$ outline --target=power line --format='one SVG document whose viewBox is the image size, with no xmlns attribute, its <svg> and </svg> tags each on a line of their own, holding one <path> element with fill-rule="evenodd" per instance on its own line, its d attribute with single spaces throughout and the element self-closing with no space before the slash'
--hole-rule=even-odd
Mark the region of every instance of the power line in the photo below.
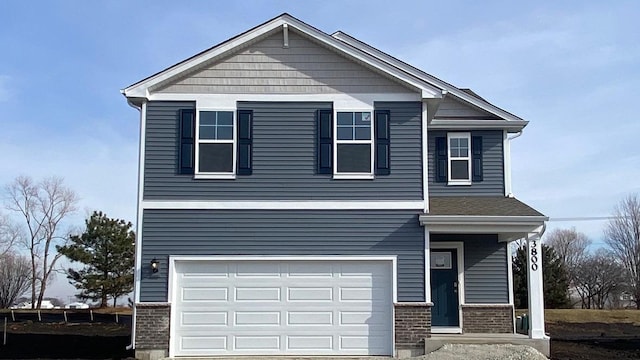
<svg viewBox="0 0 640 360">
<path fill-rule="evenodd" d="M 607 220 L 611 220 L 620 218 L 621 217 L 611 216 L 595 216 L 593 217 L 551 217 L 550 216 L 549 221 L 590 221 Z"/>
</svg>

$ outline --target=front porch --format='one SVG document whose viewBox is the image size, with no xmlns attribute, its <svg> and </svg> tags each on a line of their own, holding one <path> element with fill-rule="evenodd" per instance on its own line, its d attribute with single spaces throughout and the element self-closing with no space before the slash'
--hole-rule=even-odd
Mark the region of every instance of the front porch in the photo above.
<svg viewBox="0 0 640 360">
<path fill-rule="evenodd" d="M 550 357 L 550 338 L 534 339 L 526 335 L 507 333 L 503 334 L 489 333 L 467 333 L 465 334 L 432 334 L 430 338 L 425 339 L 425 353 L 429 353 L 437 350 L 446 344 L 502 344 L 525 345 L 532 347 L 539 351 L 546 356 Z"/>
</svg>

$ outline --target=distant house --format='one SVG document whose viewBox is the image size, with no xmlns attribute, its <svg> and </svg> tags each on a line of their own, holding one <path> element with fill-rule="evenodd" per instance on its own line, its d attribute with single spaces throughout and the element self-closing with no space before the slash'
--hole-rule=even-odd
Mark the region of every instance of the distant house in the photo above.
<svg viewBox="0 0 640 360">
<path fill-rule="evenodd" d="M 139 185 L 133 339 L 137 357 L 193 357 L 251 355 L 391 355 L 401 357 L 420 354 L 439 341 L 459 341 L 453 334 L 477 333 L 480 338 L 495 339 L 496 332 L 515 337 L 510 242 L 525 238 L 529 243 L 530 340 L 544 352 L 550 352 L 544 328 L 540 239 L 547 217 L 512 196 L 510 141 L 521 133 L 528 122 L 492 104 L 469 89 L 461 89 L 409 65 L 342 32 L 327 34 L 285 13 L 121 90 L 130 105 L 140 110 Z"/>
<path fill-rule="evenodd" d="M 47 300 L 42 300 L 40 309 L 49 309 L 60 308 L 55 306 L 54 305 L 51 301 Z M 32 309 L 32 303 L 30 302 L 24 302 L 17 305 L 10 307 L 13 309 Z"/>
<path fill-rule="evenodd" d="M 75 302 L 73 303 L 67 304 L 65 307 L 65 309 L 88 309 L 89 307 L 89 305 L 84 303 L 79 302 Z"/>
</svg>

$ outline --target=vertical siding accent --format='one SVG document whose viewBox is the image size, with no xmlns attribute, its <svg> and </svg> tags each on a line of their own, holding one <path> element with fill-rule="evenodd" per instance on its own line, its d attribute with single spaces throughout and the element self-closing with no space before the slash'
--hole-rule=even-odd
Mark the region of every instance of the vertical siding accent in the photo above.
<svg viewBox="0 0 640 360">
<path fill-rule="evenodd" d="M 377 210 L 359 211 L 295 211 L 291 210 L 273 211 L 243 210 L 237 211 L 201 210 L 147 210 L 143 211 L 142 265 L 147 264 L 154 258 L 160 260 L 160 268 L 158 273 L 153 274 L 148 266 L 142 266 L 140 301 L 145 302 L 167 302 L 168 255 L 398 255 L 398 301 L 424 301 L 424 274 L 423 229 L 419 224 L 417 213 L 409 211 L 381 211 Z"/>
<path fill-rule="evenodd" d="M 317 128 L 315 118 L 316 111 L 320 109 L 332 109 L 332 103 L 286 102 L 239 102 L 238 109 L 253 110 L 253 144 L 252 175 L 238 177 L 233 180 L 195 180 L 190 175 L 177 175 L 179 115 L 180 107 L 194 107 L 194 103 L 182 102 L 149 102 L 146 131 L 144 200 L 174 199 L 179 200 L 353 200 L 422 200 L 421 137 L 421 102 L 376 102 L 374 108 L 391 111 L 391 173 L 372 180 L 333 180 L 330 176 L 317 174 L 316 161 L 316 146 Z"/>
<path fill-rule="evenodd" d="M 483 181 L 478 182 L 474 182 L 469 186 L 448 186 L 446 182 L 436 182 L 436 162 L 435 158 L 436 144 L 436 137 L 446 137 L 447 131 L 430 131 L 428 137 L 428 153 L 429 195 L 434 196 L 489 196 L 504 195 L 504 167 L 503 144 L 503 132 L 499 130 L 488 130 L 486 131 L 471 131 L 472 136 L 481 136 L 483 152 L 482 156 L 483 172 Z"/>
<path fill-rule="evenodd" d="M 414 93 L 415 91 L 367 68 L 301 35 L 290 29 L 289 34 L 289 48 L 283 48 L 283 31 L 278 31 L 262 40 L 252 44 L 236 53 L 186 77 L 162 86 L 153 92 L 167 93 L 216 94 L 241 93 L 245 94 L 258 93 L 279 93 L 294 94 L 313 93 L 317 94 L 338 93 Z"/>
<path fill-rule="evenodd" d="M 504 242 L 498 242 L 498 236 L 494 234 L 475 235 L 469 234 L 431 234 L 431 242 L 446 241 L 464 241 L 464 268 L 465 303 L 472 304 L 508 304 L 509 300 L 507 248 L 508 244 Z"/>
</svg>

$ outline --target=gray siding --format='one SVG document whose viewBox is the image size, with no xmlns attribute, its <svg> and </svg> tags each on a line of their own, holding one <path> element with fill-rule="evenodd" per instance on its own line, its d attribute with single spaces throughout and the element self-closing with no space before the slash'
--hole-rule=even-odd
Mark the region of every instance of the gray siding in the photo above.
<svg viewBox="0 0 640 360">
<path fill-rule="evenodd" d="M 429 196 L 491 196 L 504 195 L 504 168 L 503 145 L 503 131 L 471 131 L 471 136 L 482 136 L 483 140 L 483 173 L 484 179 L 480 182 L 474 182 L 469 186 L 448 186 L 446 182 L 435 182 L 435 137 L 447 137 L 447 131 L 430 131 L 428 135 L 428 161 L 429 167 L 428 171 L 429 187 Z"/>
<path fill-rule="evenodd" d="M 331 175 L 316 175 L 316 130 L 315 113 L 317 109 L 331 109 L 332 103 L 239 103 L 239 109 L 254 109 L 253 174 L 248 176 L 238 176 L 233 180 L 194 180 L 192 175 L 177 175 L 178 145 L 178 112 L 181 107 L 193 107 L 193 103 L 163 102 L 150 102 L 147 107 L 144 199 L 149 200 L 170 199 L 217 200 L 275 200 L 279 199 L 296 200 L 383 200 L 387 199 L 422 200 L 421 139 L 421 104 L 417 102 L 376 103 L 375 108 L 391 110 L 391 175 L 378 176 L 373 180 L 333 180 Z"/>
<path fill-rule="evenodd" d="M 463 118 L 484 119 L 489 118 L 494 119 L 498 117 L 484 110 L 482 110 L 471 105 L 463 103 L 462 101 L 457 100 L 450 96 L 447 96 L 442 102 L 438 108 L 434 118 L 438 119 L 438 118 L 442 119 L 451 118 L 449 119 L 457 118 L 455 119 Z"/>
<path fill-rule="evenodd" d="M 253 44 L 241 51 L 184 78 L 166 85 L 154 91 L 165 93 L 197 93 L 220 94 L 239 93 L 248 94 L 257 93 L 312 94 L 335 93 L 412 93 L 416 92 L 330 50 L 315 43 L 291 30 L 289 34 L 289 48 L 283 48 L 283 32 L 279 31 L 263 40 Z"/>
<path fill-rule="evenodd" d="M 444 241 L 464 241 L 465 303 L 470 304 L 507 304 L 509 300 L 508 275 L 507 243 L 499 242 L 497 235 L 455 235 L 435 234 L 430 237 L 431 242 Z"/>
<path fill-rule="evenodd" d="M 241 210 L 237 211 L 199 210 L 143 210 L 141 298 L 142 302 L 161 302 L 167 300 L 168 255 L 398 255 L 398 301 L 424 301 L 424 232 L 418 221 L 418 214 L 410 211 L 297 211 L 290 210 L 274 211 Z M 160 271 L 152 275 L 147 265 L 154 258 L 160 260 Z"/>
</svg>

